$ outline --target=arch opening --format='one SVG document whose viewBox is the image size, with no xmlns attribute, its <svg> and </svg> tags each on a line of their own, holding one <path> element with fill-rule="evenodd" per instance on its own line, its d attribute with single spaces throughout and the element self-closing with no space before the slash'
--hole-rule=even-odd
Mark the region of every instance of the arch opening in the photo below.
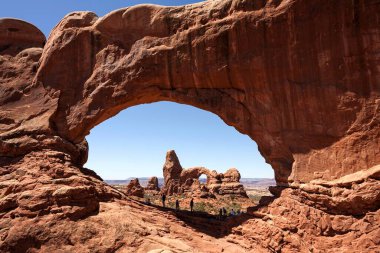
<svg viewBox="0 0 380 253">
<path fill-rule="evenodd" d="M 196 166 L 203 166 L 223 172 L 232 167 L 244 167 L 245 177 L 260 178 L 273 178 L 273 170 L 260 154 L 256 143 L 248 136 L 240 133 L 233 128 L 227 125 L 215 114 L 192 106 L 171 102 L 159 102 L 135 106 L 123 110 L 116 116 L 106 120 L 94 128 L 86 138 L 89 144 L 89 159 L 85 166 L 96 170 L 103 179 L 115 179 L 139 176 L 134 172 L 144 172 L 144 168 L 154 166 L 161 171 L 166 150 L 173 149 L 181 154 L 181 161 L 186 169 Z M 127 159 L 124 161 L 116 161 L 109 158 L 116 156 Z M 151 153 L 149 159 L 143 160 L 143 155 L 147 152 Z M 141 176 L 146 177 L 152 174 L 151 168 L 148 173 L 142 173 Z M 130 174 L 125 174 L 123 168 L 130 168 Z M 112 168 L 116 168 L 111 174 Z M 227 158 L 222 157 L 224 153 Z M 153 158 L 153 162 L 148 162 Z M 108 168 L 106 171 L 102 167 Z"/>
<path fill-rule="evenodd" d="M 165 169 L 162 168 L 166 150 L 175 149 L 178 154 L 182 170 L 177 179 L 173 179 L 173 190 L 165 191 L 170 195 L 186 197 L 193 196 L 202 199 L 202 203 L 207 203 L 218 197 L 223 197 L 226 204 L 232 200 L 226 196 L 248 196 L 256 201 L 249 202 L 243 199 L 247 207 L 256 204 L 260 198 L 256 193 L 264 192 L 269 195 L 268 187 L 275 184 L 273 170 L 264 160 L 257 148 L 257 144 L 246 135 L 243 135 L 223 122 L 217 115 L 191 106 L 170 102 L 160 102 L 132 107 L 124 110 L 118 115 L 107 120 L 93 129 L 92 133 L 87 137 L 89 145 L 89 159 L 85 167 L 93 169 L 108 183 L 115 186 L 125 193 L 125 188 L 133 179 L 138 178 L 140 186 L 146 189 L 145 198 L 160 205 L 159 195 L 165 190 Z M 262 191 L 253 193 L 252 185 L 262 180 L 271 183 L 261 187 Z M 228 172 L 230 168 L 238 168 L 238 176 Z M 239 181 L 241 176 L 247 193 L 243 193 Z M 207 204 L 212 209 L 202 210 L 217 213 L 217 208 Z M 151 184 L 151 177 L 157 177 L 158 185 Z M 169 196 L 170 204 L 176 202 Z M 158 189 L 152 192 L 150 189 Z"/>
<path fill-rule="evenodd" d="M 199 181 L 201 185 L 206 185 L 209 181 L 209 179 L 207 175 L 203 173 L 204 174 L 201 174 L 198 178 Z"/>
</svg>

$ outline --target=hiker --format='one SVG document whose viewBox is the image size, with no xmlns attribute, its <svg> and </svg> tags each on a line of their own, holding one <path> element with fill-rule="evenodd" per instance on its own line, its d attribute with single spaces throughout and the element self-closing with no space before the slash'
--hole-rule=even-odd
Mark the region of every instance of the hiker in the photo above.
<svg viewBox="0 0 380 253">
<path fill-rule="evenodd" d="M 151 205 L 151 203 L 150 198 L 147 198 L 145 202 L 146 205 Z"/>
<path fill-rule="evenodd" d="M 175 204 L 176 206 L 176 211 L 179 211 L 180 207 L 179 206 L 179 200 L 177 199 Z"/>
<path fill-rule="evenodd" d="M 193 212 L 193 208 L 194 204 L 193 197 L 190 202 L 190 208 L 191 212 Z"/>
<path fill-rule="evenodd" d="M 223 212 L 222 208 L 220 208 L 219 211 L 219 220 L 222 220 Z"/>
<path fill-rule="evenodd" d="M 162 194 L 162 206 L 165 207 L 165 205 L 166 195 L 164 194 Z"/>
<path fill-rule="evenodd" d="M 227 210 L 223 207 L 222 211 L 223 209 L 223 216 L 227 216 Z"/>
<path fill-rule="evenodd" d="M 240 209 L 237 210 L 237 215 L 239 216 L 241 213 Z"/>
<path fill-rule="evenodd" d="M 230 216 L 235 216 L 235 212 L 234 209 L 231 209 L 230 214 Z"/>
</svg>

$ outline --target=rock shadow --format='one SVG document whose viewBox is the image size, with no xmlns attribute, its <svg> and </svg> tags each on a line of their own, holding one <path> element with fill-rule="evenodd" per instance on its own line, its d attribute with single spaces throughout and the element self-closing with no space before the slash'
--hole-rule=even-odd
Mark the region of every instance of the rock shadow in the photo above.
<svg viewBox="0 0 380 253">
<path fill-rule="evenodd" d="M 231 234 L 233 229 L 239 226 L 245 222 L 251 219 L 259 219 L 263 218 L 263 216 L 254 212 L 258 211 L 261 208 L 268 206 L 271 203 L 277 198 L 278 198 L 283 188 L 274 187 L 276 188 L 276 194 L 273 196 L 263 196 L 257 205 L 248 208 L 246 213 L 241 213 L 240 215 L 228 216 L 222 216 L 210 214 L 206 212 L 198 211 L 180 210 L 176 211 L 175 209 L 167 207 L 163 207 L 159 205 L 149 204 L 151 206 L 161 211 L 165 212 L 169 212 L 181 221 L 185 223 L 185 225 L 192 228 L 198 232 L 202 233 L 215 238 L 221 238 Z M 136 200 L 138 202 L 144 205 L 148 205 L 145 202 Z"/>
</svg>

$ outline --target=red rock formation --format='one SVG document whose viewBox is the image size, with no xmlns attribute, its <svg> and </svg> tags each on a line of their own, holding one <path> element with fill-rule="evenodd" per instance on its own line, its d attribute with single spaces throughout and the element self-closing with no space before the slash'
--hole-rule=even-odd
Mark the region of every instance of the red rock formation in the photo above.
<svg viewBox="0 0 380 253">
<path fill-rule="evenodd" d="M 171 194 L 179 193 L 179 189 L 180 177 L 182 170 L 183 170 L 178 158 L 174 150 L 171 150 L 167 152 L 164 166 L 163 167 L 164 185 L 161 190 L 164 193 L 168 195 L 173 195 Z"/>
<path fill-rule="evenodd" d="M 28 102 L 29 97 L 20 96 L 16 101 L 21 104 L 47 103 L 40 107 L 48 110 L 40 114 L 41 121 L 35 122 L 36 117 L 23 116 L 14 111 L 9 115 L 3 115 L 2 119 L 10 122 L 2 135 L 2 144 L 7 146 L 6 152 L 15 155 L 27 154 L 31 148 L 23 143 L 36 143 L 34 149 L 46 148 L 45 142 L 57 142 L 56 148 L 62 148 L 64 141 L 68 152 L 81 164 L 87 158 L 83 148 L 86 136 L 93 127 L 125 108 L 138 104 L 166 100 L 190 104 L 216 113 L 227 123 L 253 138 L 257 143 L 262 154 L 273 167 L 278 183 L 307 182 L 318 178 L 329 180 L 376 165 L 380 160 L 378 124 L 379 72 L 374 66 L 378 63 L 376 38 L 377 25 L 376 12 L 378 4 L 355 4 L 345 1 L 304 3 L 304 1 L 269 1 L 264 4 L 235 1 L 212 1 L 188 7 L 165 7 L 146 5 L 118 10 L 100 19 L 90 12 L 74 13 L 66 16 L 53 31 L 44 49 L 37 75 L 26 73 L 33 85 L 32 93 L 39 90 L 40 97 Z M 19 130 L 17 135 L 12 135 L 21 120 L 23 125 L 32 125 L 44 141 L 39 141 L 27 130 Z M 36 32 L 25 30 L 33 36 Z M 7 99 L 12 97 L 9 91 Z"/>
<path fill-rule="evenodd" d="M 178 7 L 144 5 L 117 10 L 101 18 L 90 12 L 69 14 L 55 27 L 43 49 L 44 36 L 33 26 L 17 20 L 0 20 L 0 252 L 48 251 L 87 251 L 99 246 L 100 253 L 122 248 L 136 252 L 140 249 L 168 248 L 180 235 L 183 248 L 176 250 L 198 249 L 202 252 L 202 246 L 217 250 L 306 252 L 341 251 L 376 252 L 379 244 L 379 193 L 380 133 L 380 60 L 379 56 L 380 26 L 380 3 L 376 0 L 335 1 L 277 0 L 259 1 L 219 0 Z M 256 141 L 262 155 L 273 167 L 278 185 L 285 187 L 273 189 L 277 196 L 251 212 L 255 216 L 232 226 L 226 241 L 203 237 L 213 243 L 206 244 L 193 230 L 185 228 L 174 218 L 168 220 L 177 235 L 170 235 L 170 229 L 160 230 L 163 221 L 147 221 L 137 204 L 126 200 L 116 200 L 124 197 L 97 178 L 95 174 L 82 168 L 87 159 L 87 146 L 85 137 L 93 127 L 128 107 L 163 100 L 188 104 L 216 113 L 227 123 Z M 97 214 L 100 209 L 117 214 L 126 203 L 130 206 L 123 217 L 125 224 L 114 217 L 109 224 L 107 212 Z M 158 229 L 142 229 L 132 226 L 139 222 Z M 174 241 L 159 241 L 159 233 Z M 146 235 L 151 239 L 140 240 L 135 235 Z"/>
<path fill-rule="evenodd" d="M 156 191 L 160 191 L 159 185 L 158 182 L 158 178 L 156 177 L 151 177 L 148 182 L 146 188 L 145 186 L 145 190 Z"/>
<path fill-rule="evenodd" d="M 31 24 L 21 20 L 17 20 L 8 18 L 0 19 L 0 54 L 4 56 L 4 55 L 15 56 L 22 51 L 26 49 L 37 48 L 42 48 L 46 41 L 44 34 L 37 28 Z M 37 58 L 37 61 L 40 57 L 40 53 Z"/>
<path fill-rule="evenodd" d="M 144 189 L 140 184 L 138 178 L 134 178 L 136 179 L 131 180 L 129 184 L 125 187 L 125 193 L 130 196 L 134 196 L 142 198 L 144 197 Z"/>
<path fill-rule="evenodd" d="M 239 195 L 244 197 L 248 197 L 246 192 L 243 186 L 240 182 L 241 177 L 239 172 L 236 168 L 232 168 L 228 170 L 223 174 L 222 181 L 221 185 L 219 189 L 219 194 L 222 195 Z"/>
<path fill-rule="evenodd" d="M 211 197 L 215 198 L 215 195 L 236 195 L 244 197 L 248 197 L 243 186 L 240 182 L 240 174 L 238 170 L 234 168 L 229 170 L 225 173 L 221 174 L 203 167 L 196 167 L 187 169 L 183 169 L 174 150 L 169 150 L 166 155 L 166 160 L 163 168 L 164 180 L 165 183 L 162 189 L 162 193 L 168 195 L 181 194 L 185 193 L 191 196 L 207 197 Z M 205 185 L 202 185 L 199 180 L 201 175 L 207 175 L 207 181 Z"/>
</svg>

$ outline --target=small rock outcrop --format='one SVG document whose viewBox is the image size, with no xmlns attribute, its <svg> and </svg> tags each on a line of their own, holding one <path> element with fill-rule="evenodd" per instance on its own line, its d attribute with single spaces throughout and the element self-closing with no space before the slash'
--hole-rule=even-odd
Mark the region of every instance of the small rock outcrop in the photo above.
<svg viewBox="0 0 380 253">
<path fill-rule="evenodd" d="M 183 169 L 174 150 L 167 151 L 166 160 L 163 169 L 164 178 L 165 184 L 162 190 L 162 192 L 168 195 L 179 194 L 187 194 L 193 196 L 197 196 L 202 198 L 213 197 L 217 195 L 232 195 L 244 197 L 248 197 L 243 186 L 240 182 L 240 174 L 238 170 L 233 167 L 223 174 L 214 170 L 212 171 L 204 167 L 196 167 L 187 169 Z M 201 183 L 199 179 L 201 175 L 206 175 L 207 179 L 205 184 Z"/>
<path fill-rule="evenodd" d="M 155 177 L 151 177 L 148 182 L 146 188 L 145 186 L 145 190 L 156 191 L 160 191 L 160 189 L 158 183 L 158 178 L 154 176 Z"/>
<path fill-rule="evenodd" d="M 219 194 L 224 195 L 232 194 L 236 195 L 240 195 L 246 197 L 248 197 L 245 190 L 243 186 L 240 182 L 241 177 L 239 171 L 235 168 L 231 168 L 224 173 L 223 176 L 221 185 L 219 189 Z"/>
<path fill-rule="evenodd" d="M 127 185 L 125 189 L 125 193 L 130 196 L 134 196 L 142 198 L 144 197 L 144 189 L 140 184 L 138 178 L 134 178 L 136 179 L 131 180 L 129 184 Z"/>
<path fill-rule="evenodd" d="M 183 169 L 176 154 L 174 150 L 167 151 L 165 163 L 163 167 L 164 185 L 162 191 L 164 193 L 168 195 L 171 195 L 175 193 L 178 193 L 179 187 L 179 182 L 181 174 L 183 170 Z"/>
</svg>

